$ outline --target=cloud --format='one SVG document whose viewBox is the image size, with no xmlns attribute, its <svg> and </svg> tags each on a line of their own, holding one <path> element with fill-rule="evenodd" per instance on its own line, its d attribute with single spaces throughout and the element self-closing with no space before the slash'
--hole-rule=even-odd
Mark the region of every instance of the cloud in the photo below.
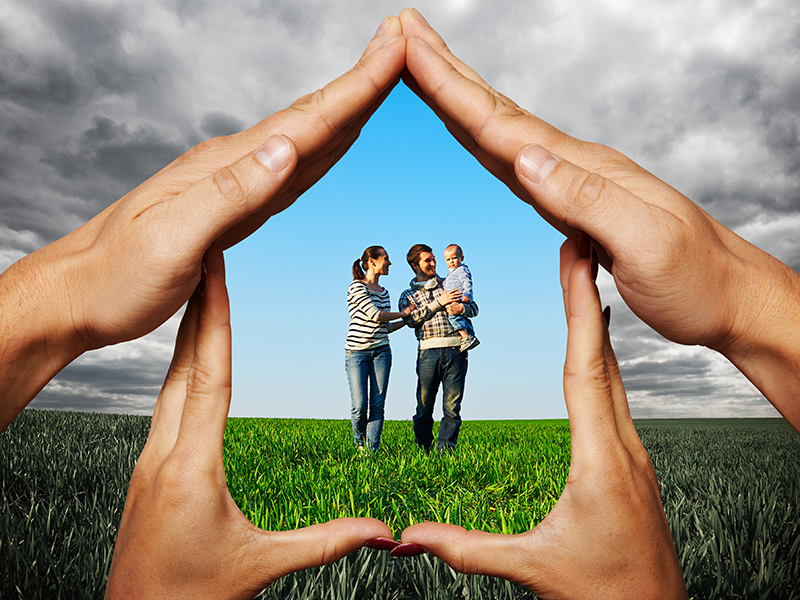
<svg viewBox="0 0 800 600">
<path fill-rule="evenodd" d="M 250 126 L 352 66 L 381 18 L 398 7 L 369 1 L 238 0 L 225 3 L 196 0 L 89 1 L 13 0 L 0 8 L 0 269 L 81 225 L 191 146 L 210 136 L 226 135 Z M 789 0 L 713 3 L 616 0 L 601 1 L 455 0 L 422 4 L 421 10 L 457 54 L 493 85 L 547 121 L 580 138 L 608 144 L 624 152 L 694 200 L 724 224 L 796 269 L 800 268 L 800 46 L 800 5 Z M 636 415 L 677 414 L 678 409 L 762 415 L 766 402 L 729 364 L 703 349 L 675 347 L 645 326 L 605 289 L 614 309 L 614 341 Z M 36 405 L 149 411 L 171 354 L 175 323 L 142 340 L 82 357 L 38 396 Z"/>
</svg>

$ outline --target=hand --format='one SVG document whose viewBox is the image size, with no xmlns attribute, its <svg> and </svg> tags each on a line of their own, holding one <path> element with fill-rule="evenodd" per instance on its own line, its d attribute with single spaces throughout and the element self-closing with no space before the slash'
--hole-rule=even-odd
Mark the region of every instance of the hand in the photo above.
<svg viewBox="0 0 800 600">
<path fill-rule="evenodd" d="M 573 138 L 544 122 L 492 88 L 450 52 L 444 42 L 415 10 L 404 10 L 400 17 L 407 41 L 407 84 L 437 113 L 457 140 L 489 170 L 556 228 L 569 236 L 583 230 L 590 235 L 601 262 L 611 273 L 623 300 L 637 316 L 666 338 L 682 344 L 699 344 L 717 350 L 731 360 L 800 432 L 800 363 L 796 358 L 800 337 L 796 324 L 800 316 L 800 275 L 721 225 L 697 205 L 622 154 L 610 148 Z"/>
<path fill-rule="evenodd" d="M 569 238 L 561 248 L 561 278 L 569 331 L 564 376 L 564 389 L 571 429 L 571 462 L 568 481 L 557 504 L 539 525 L 522 535 L 501 535 L 436 523 L 412 525 L 401 534 L 403 543 L 418 543 L 460 572 L 500 577 L 525 585 L 542 598 L 678 599 L 688 597 L 661 502 L 655 472 L 634 427 L 601 308 L 598 292 L 591 278 L 589 261 L 581 257 L 576 238 Z"/>
<path fill-rule="evenodd" d="M 465 310 L 465 308 L 463 304 L 459 302 L 453 302 L 446 307 L 449 315 L 456 316 L 463 314 Z"/>
<path fill-rule="evenodd" d="M 391 90 L 404 66 L 405 44 L 398 17 L 388 17 L 353 70 L 251 128 L 230 137 L 212 139 L 192 149 L 78 229 L 16 263 L 0 277 L 0 340 L 5 348 L 0 360 L 0 380 L 6 396 L 0 407 L 0 431 L 60 369 L 85 351 L 140 337 L 162 324 L 186 302 L 200 279 L 201 261 L 206 249 L 215 241 L 225 248 L 237 243 L 292 203 L 331 168 L 357 138 L 363 125 Z"/>
<path fill-rule="evenodd" d="M 447 307 L 450 303 L 457 302 L 460 298 L 460 292 L 455 289 L 451 290 L 445 291 L 437 298 L 438 303 L 443 307 Z"/>
<path fill-rule="evenodd" d="M 241 513 L 228 492 L 223 464 L 223 435 L 231 397 L 231 343 L 230 318 L 221 247 L 214 245 L 205 256 L 204 292 L 193 294 L 180 327 L 174 358 L 155 408 L 150 434 L 132 476 L 115 548 L 106 594 L 106 598 L 250 598 L 280 576 L 305 568 L 329 563 L 358 548 L 372 538 L 392 538 L 390 528 L 375 519 L 340 519 L 294 531 L 268 532 L 256 528 Z"/>
</svg>

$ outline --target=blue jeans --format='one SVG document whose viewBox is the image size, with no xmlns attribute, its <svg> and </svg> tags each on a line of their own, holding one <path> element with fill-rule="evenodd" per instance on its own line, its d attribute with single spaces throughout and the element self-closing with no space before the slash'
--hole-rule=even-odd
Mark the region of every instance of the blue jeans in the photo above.
<svg viewBox="0 0 800 600">
<path fill-rule="evenodd" d="M 474 335 L 474 330 L 470 320 L 462 315 L 448 315 L 448 319 L 453 329 L 458 330 L 464 330 L 470 335 Z"/>
<path fill-rule="evenodd" d="M 384 418 L 384 408 L 392 359 L 390 345 L 384 345 L 366 350 L 346 352 L 345 365 L 351 396 L 351 418 L 354 441 L 359 446 L 365 445 L 375 451 L 379 446 Z"/>
<path fill-rule="evenodd" d="M 431 449 L 433 438 L 433 413 L 436 397 L 440 384 L 443 390 L 443 415 L 438 435 L 437 450 L 450 449 L 455 447 L 461 423 L 460 414 L 468 363 L 466 353 L 460 353 L 458 347 L 449 347 L 419 350 L 416 369 L 418 378 L 417 391 L 417 408 L 413 420 L 413 424 L 416 443 L 427 451 Z"/>
</svg>

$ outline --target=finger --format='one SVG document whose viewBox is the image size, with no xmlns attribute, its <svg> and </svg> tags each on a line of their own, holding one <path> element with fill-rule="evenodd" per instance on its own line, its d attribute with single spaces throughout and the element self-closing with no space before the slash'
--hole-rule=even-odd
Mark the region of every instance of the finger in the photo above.
<svg viewBox="0 0 800 600">
<path fill-rule="evenodd" d="M 231 335 L 229 301 L 225 284 L 224 263 L 221 246 L 213 244 L 204 257 L 206 268 L 206 281 L 204 293 L 200 302 L 194 356 L 187 378 L 185 402 L 180 427 L 178 444 L 186 444 L 200 454 L 219 458 L 221 464 L 222 442 L 231 396 Z"/>
<path fill-rule="evenodd" d="M 555 155 L 539 145 L 528 145 L 520 153 L 516 160 L 517 176 L 527 192 L 538 206 L 574 231 L 584 231 L 600 244 L 613 259 L 624 257 L 630 252 L 630 240 L 660 240 L 671 223 L 677 224 L 676 218 L 664 209 L 644 201 L 613 181 L 574 164 Z"/>
<path fill-rule="evenodd" d="M 297 163 L 297 151 L 292 141 L 284 136 L 277 135 L 268 139 L 260 148 L 227 166 L 202 179 L 171 199 L 151 207 L 142 214 L 150 218 L 174 222 L 182 228 L 181 236 L 175 238 L 175 243 L 190 244 L 195 252 L 203 252 L 226 231 L 249 216 L 261 210 L 272 201 L 292 174 Z"/>
<path fill-rule="evenodd" d="M 409 39 L 406 49 L 406 64 L 409 72 L 425 95 L 432 100 L 439 109 L 470 136 L 482 148 L 507 165 L 512 165 L 517 154 L 522 147 L 534 141 L 548 147 L 560 150 L 571 138 L 537 117 L 522 109 L 518 105 L 489 87 L 476 73 L 453 55 L 439 35 L 428 25 L 415 17 L 416 13 L 404 11 L 401 15 L 404 33 Z"/>
<path fill-rule="evenodd" d="M 174 354 L 166 377 L 154 409 L 151 426 L 143 456 L 165 457 L 174 446 L 180 424 L 186 392 L 186 385 L 189 371 L 194 358 L 195 342 L 199 309 L 199 298 L 196 293 L 190 300 L 185 311 L 178 331 Z"/>
<path fill-rule="evenodd" d="M 582 256 L 579 248 L 577 236 L 572 236 L 567 238 L 560 248 L 560 281 L 562 289 L 564 308 L 567 321 L 569 323 L 569 280 L 572 269 L 577 261 L 584 257 Z"/>
<path fill-rule="evenodd" d="M 597 456 L 599 448 L 607 448 L 620 443 L 616 425 L 612 388 L 605 355 L 606 331 L 605 322 L 602 316 L 599 295 L 590 272 L 590 260 L 581 259 L 575 262 L 569 274 L 568 289 L 568 333 L 567 352 L 564 369 L 564 391 L 570 423 L 573 466 L 585 464 L 587 459 Z"/>
<path fill-rule="evenodd" d="M 253 151 L 271 135 L 282 134 L 292 139 L 296 145 L 300 161 L 324 154 L 327 144 L 370 108 L 386 89 L 396 82 L 405 64 L 405 41 L 398 17 L 388 17 L 382 25 L 388 21 L 387 26 L 370 41 L 365 52 L 353 68 L 317 91 L 297 99 L 291 106 L 268 117 L 256 125 L 219 143 L 202 145 L 186 154 L 174 167 L 181 170 L 188 161 L 192 172 L 199 163 L 212 172 Z"/>
<path fill-rule="evenodd" d="M 376 519 L 368 518 L 341 518 L 296 530 L 275 532 L 260 531 L 250 558 L 255 563 L 252 571 L 260 573 L 265 585 L 287 574 L 312 567 L 331 563 L 362 547 L 370 540 L 381 537 L 391 539 L 393 534 L 386 524 Z"/>
<path fill-rule="evenodd" d="M 527 577 L 532 574 L 531 557 L 536 556 L 528 550 L 528 542 L 530 538 L 527 534 L 509 535 L 490 533 L 478 530 L 468 530 L 455 525 L 436 523 L 420 523 L 409 527 L 403 531 L 401 538 L 403 543 L 415 543 L 421 545 L 431 554 L 441 559 L 458 572 L 468 574 L 478 574 L 502 578 L 521 583 L 520 575 L 524 573 Z"/>
</svg>

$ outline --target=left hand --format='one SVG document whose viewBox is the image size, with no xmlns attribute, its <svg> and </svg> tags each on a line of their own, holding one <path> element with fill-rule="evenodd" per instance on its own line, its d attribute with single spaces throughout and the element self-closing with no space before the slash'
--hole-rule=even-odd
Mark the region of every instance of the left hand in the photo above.
<svg viewBox="0 0 800 600">
<path fill-rule="evenodd" d="M 382 522 L 366 518 L 339 519 L 293 531 L 271 532 L 258 529 L 241 513 L 228 492 L 223 462 L 223 436 L 231 395 L 231 345 L 230 318 L 221 247 L 213 245 L 204 258 L 206 273 L 203 293 L 194 292 L 183 318 L 172 363 L 154 411 L 150 434 L 133 473 L 116 543 L 106 594 L 106 598 L 251 598 L 275 579 L 297 570 L 332 562 L 377 537 L 392 538 L 391 530 Z"/>
<path fill-rule="evenodd" d="M 419 544 L 460 572 L 500 577 L 525 585 L 542 598 L 685 599 L 687 595 L 677 556 L 660 499 L 658 482 L 649 458 L 638 437 L 629 412 L 626 396 L 601 309 L 599 295 L 590 275 L 590 261 L 581 256 L 575 236 L 564 243 L 561 254 L 561 278 L 569 329 L 566 361 L 564 369 L 564 390 L 570 422 L 572 459 L 567 483 L 555 507 L 534 529 L 519 535 L 501 535 L 436 523 L 424 523 L 411 526 L 402 533 L 402 542 Z"/>
<path fill-rule="evenodd" d="M 459 302 L 454 302 L 446 306 L 447 310 L 449 314 L 453 316 L 457 316 L 463 314 L 465 310 L 465 308 L 463 304 Z"/>
</svg>

